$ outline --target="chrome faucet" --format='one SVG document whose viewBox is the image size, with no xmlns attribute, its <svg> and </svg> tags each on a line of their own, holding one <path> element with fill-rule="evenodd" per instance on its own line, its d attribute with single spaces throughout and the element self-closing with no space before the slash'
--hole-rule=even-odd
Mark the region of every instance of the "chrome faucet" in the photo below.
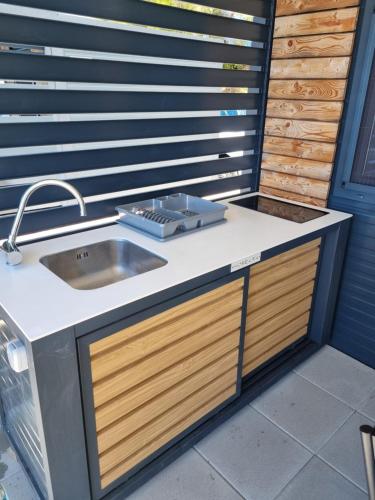
<svg viewBox="0 0 375 500">
<path fill-rule="evenodd" d="M 17 237 L 26 206 L 31 195 L 37 190 L 45 186 L 55 186 L 63 188 L 70 192 L 76 199 L 80 208 L 80 216 L 86 216 L 87 214 L 84 200 L 78 190 L 73 186 L 67 182 L 53 179 L 46 179 L 33 184 L 26 190 L 21 199 L 15 218 L 14 222 L 7 240 L 2 245 L 0 248 L 6 255 L 6 261 L 8 265 L 16 265 L 22 262 L 22 255 L 16 244 Z"/>
</svg>

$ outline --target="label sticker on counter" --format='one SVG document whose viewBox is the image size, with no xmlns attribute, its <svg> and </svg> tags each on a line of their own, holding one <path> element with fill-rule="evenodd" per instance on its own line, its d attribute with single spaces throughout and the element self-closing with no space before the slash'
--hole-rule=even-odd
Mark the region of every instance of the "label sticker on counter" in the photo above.
<svg viewBox="0 0 375 500">
<path fill-rule="evenodd" d="M 257 253 L 250 256 L 242 259 L 231 264 L 231 272 L 233 272 L 249 266 L 254 264 L 260 261 L 261 259 L 261 253 Z"/>
</svg>

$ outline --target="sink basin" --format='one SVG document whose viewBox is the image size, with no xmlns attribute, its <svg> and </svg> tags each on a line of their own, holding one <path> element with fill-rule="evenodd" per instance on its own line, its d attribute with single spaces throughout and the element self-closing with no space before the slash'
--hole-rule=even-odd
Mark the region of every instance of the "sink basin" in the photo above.
<svg viewBox="0 0 375 500">
<path fill-rule="evenodd" d="M 108 240 L 58 253 L 41 257 L 40 262 L 56 275 L 75 289 L 84 290 L 92 290 L 148 272 L 166 265 L 167 261 L 155 254 L 125 239 L 112 239 Z"/>
</svg>

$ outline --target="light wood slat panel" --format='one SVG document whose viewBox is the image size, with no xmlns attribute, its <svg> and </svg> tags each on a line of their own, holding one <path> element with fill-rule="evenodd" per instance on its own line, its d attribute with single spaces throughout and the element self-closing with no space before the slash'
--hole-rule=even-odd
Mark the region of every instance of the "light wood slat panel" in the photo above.
<svg viewBox="0 0 375 500">
<path fill-rule="evenodd" d="M 251 350 L 253 346 L 257 345 L 276 333 L 279 332 L 281 336 L 285 338 L 289 336 L 290 333 L 302 328 L 309 324 L 311 301 L 305 300 L 303 305 L 306 309 L 301 315 L 301 304 L 296 305 L 284 311 L 281 318 L 276 322 L 274 319 L 247 333 L 245 339 L 245 343 L 244 356 L 246 357 L 245 364 L 250 361 L 251 355 Z"/>
<path fill-rule="evenodd" d="M 238 351 L 237 358 L 234 362 L 228 363 L 228 358 L 231 362 L 231 357 L 227 357 L 225 362 L 221 360 L 208 366 L 155 397 L 134 411 L 127 413 L 110 425 L 97 433 L 99 454 L 110 447 L 115 446 L 121 437 L 122 440 L 155 418 L 164 413 L 174 406 L 188 397 L 202 387 L 213 381 L 222 374 L 230 371 L 236 377 L 238 366 Z"/>
<path fill-rule="evenodd" d="M 135 410 L 148 401 L 149 401 L 163 393 L 172 387 L 191 379 L 198 373 L 203 373 L 203 371 L 211 371 L 215 365 L 218 374 L 225 371 L 224 367 L 233 366 L 238 362 L 238 349 L 233 350 L 223 355 L 222 352 L 227 346 L 228 342 L 226 338 L 214 344 L 209 346 L 195 355 L 188 358 L 177 364 L 132 389 L 121 394 L 107 403 L 96 409 L 95 415 L 97 432 L 101 430 L 122 417 Z"/>
<path fill-rule="evenodd" d="M 167 348 L 161 353 L 155 357 L 146 359 L 142 362 L 138 363 L 135 370 L 125 370 L 120 372 L 94 386 L 94 400 L 95 408 L 111 400 L 120 394 L 154 376 L 172 365 L 185 360 L 193 353 L 209 345 L 214 353 L 216 349 L 216 358 L 238 347 L 239 343 L 239 330 L 223 336 L 222 332 L 218 332 L 217 324 L 208 331 L 201 332 L 184 340 L 184 341 Z M 207 352 L 204 354 L 212 360 Z"/>
<path fill-rule="evenodd" d="M 174 320 L 178 317 L 187 314 L 201 307 L 205 307 L 211 302 L 215 301 L 243 288 L 243 280 L 239 279 L 230 283 L 199 296 L 164 312 L 154 316 L 146 320 L 124 329 L 114 334 L 100 340 L 90 345 L 90 355 L 93 357 L 109 349 L 113 349 L 120 344 L 132 339 L 137 335 L 152 331 L 157 327 L 161 327 L 162 323 Z"/>
<path fill-rule="evenodd" d="M 91 363 L 92 375 L 92 380 L 96 382 L 119 370 L 123 370 L 133 363 L 140 361 L 173 343 L 197 332 L 206 333 L 208 329 L 217 328 L 218 333 L 223 333 L 237 329 L 240 325 L 240 310 L 243 302 L 242 289 L 229 294 L 224 298 L 207 305 L 204 310 L 198 309 L 187 315 L 180 316 L 173 320 L 159 326 L 155 325 L 155 330 L 148 334 L 139 336 L 134 340 L 118 346 L 115 350 L 111 350 L 93 359 Z M 227 315 L 231 315 L 229 321 L 224 319 Z M 231 313 L 238 311 L 234 317 Z"/>
<path fill-rule="evenodd" d="M 297 330 L 290 329 L 287 333 L 277 330 L 270 335 L 259 342 L 255 345 L 250 347 L 244 354 L 245 365 L 257 359 L 264 354 L 269 352 L 271 350 L 281 342 L 287 339 L 297 331 L 304 332 L 301 336 L 305 335 L 307 332 L 307 323 Z M 277 349 L 274 353 L 280 352 L 281 349 Z M 268 360 L 270 356 L 266 358 Z"/>
<path fill-rule="evenodd" d="M 258 276 L 263 272 L 268 271 L 272 268 L 291 261 L 308 253 L 320 247 L 321 242 L 321 238 L 317 238 L 307 243 L 298 246 L 288 251 L 284 252 L 264 261 L 254 265 L 251 267 L 250 272 L 251 281 L 249 291 L 249 295 L 253 295 L 255 292 L 253 287 L 254 283 L 256 283 L 258 279 L 262 279 Z"/>
<path fill-rule="evenodd" d="M 324 143 L 313 141 L 306 141 L 299 139 L 281 138 L 273 136 L 266 136 L 264 137 L 263 150 L 266 153 L 272 153 L 280 155 L 313 160 L 332 163 L 333 162 L 336 149 L 336 144 Z"/>
<path fill-rule="evenodd" d="M 292 119 L 312 120 L 323 121 L 339 121 L 341 116 L 343 106 L 343 102 L 327 101 L 292 100 L 269 99 L 267 105 L 267 116 L 270 117 Z"/>
<path fill-rule="evenodd" d="M 281 189 L 299 194 L 305 195 L 323 200 L 327 200 L 329 189 L 329 185 L 327 182 L 313 179 L 275 172 L 263 171 L 261 175 L 261 182 L 263 186 L 267 186 L 272 188 Z"/>
<path fill-rule="evenodd" d="M 277 38 L 273 41 L 272 55 L 272 59 L 299 58 L 312 57 L 347 56 L 351 55 L 353 47 L 354 37 L 354 33 L 343 33 L 339 34 L 311 35 L 299 37 Z"/>
<path fill-rule="evenodd" d="M 244 366 L 243 371 L 243 376 L 247 375 L 255 369 L 292 344 L 303 337 L 307 334 L 307 327 L 304 328 L 294 333 L 254 360 Z"/>
<path fill-rule="evenodd" d="M 99 456 L 100 475 L 105 474 L 132 455 L 136 453 L 157 438 L 176 426 L 185 419 L 186 415 L 197 410 L 202 406 L 202 402 L 208 401 L 221 393 L 223 389 L 235 386 L 236 378 L 231 371 L 219 377 L 213 382 L 200 389 L 180 403 L 175 406 L 167 412 L 161 415 L 124 440 L 118 442 L 116 446 L 111 448 Z"/>
<path fill-rule="evenodd" d="M 332 9 L 336 9 L 355 6 L 360 4 L 360 0 L 277 0 L 276 5 L 276 16 L 281 16 L 306 12 L 322 11 Z"/>
<path fill-rule="evenodd" d="M 101 484 L 103 489 L 110 484 L 126 472 L 133 468 L 137 464 L 162 447 L 163 445 L 188 428 L 201 418 L 224 402 L 236 393 L 236 387 L 235 385 L 227 389 L 222 390 L 219 395 L 216 396 L 206 403 L 199 409 L 187 415 L 185 419 L 170 429 L 164 434 L 151 442 L 141 450 L 109 472 L 102 476 Z"/>
<path fill-rule="evenodd" d="M 291 261 L 287 261 L 282 263 L 277 266 L 274 266 L 252 280 L 251 285 L 251 293 L 256 293 L 271 286 L 275 282 L 284 280 L 292 274 L 299 272 L 305 269 L 309 268 L 317 263 L 319 258 L 319 248 L 311 250 L 305 254 L 296 257 Z"/>
<path fill-rule="evenodd" d="M 331 163 L 318 162 L 313 160 L 307 160 L 299 158 L 294 158 L 286 156 L 267 154 L 269 153 L 263 153 L 262 169 L 310 178 L 329 181 L 331 177 L 332 167 Z"/>
<path fill-rule="evenodd" d="M 328 57 L 324 58 L 309 58 L 287 59 L 275 59 L 271 61 L 270 78 L 273 79 L 278 79 L 321 78 L 323 74 L 328 79 L 338 78 L 341 79 L 347 77 L 350 63 L 350 57 Z"/>
<path fill-rule="evenodd" d="M 317 266 L 314 265 L 300 272 L 287 277 L 284 281 L 279 281 L 267 288 L 256 294 L 251 294 L 249 299 L 247 313 L 251 314 L 276 300 L 284 295 L 315 279 Z"/>
<path fill-rule="evenodd" d="M 273 317 L 275 317 L 285 310 L 294 305 L 303 299 L 311 297 L 314 289 L 314 280 L 307 283 L 292 291 L 281 296 L 272 303 L 266 305 L 255 311 L 247 316 L 247 321 L 246 330 L 251 336 L 251 331 L 267 321 Z"/>
<path fill-rule="evenodd" d="M 270 80 L 269 85 L 268 97 L 271 98 L 283 99 L 326 100 L 340 101 L 344 100 L 347 81 L 343 79 L 326 79 L 315 79 L 311 80 L 307 79 L 294 80 Z"/>
<path fill-rule="evenodd" d="M 299 138 L 308 140 L 312 140 L 330 142 L 335 142 L 337 137 L 338 129 L 338 124 L 330 122 L 318 122 L 302 120 L 294 120 L 278 118 L 266 118 L 265 129 L 266 134 L 280 137 Z"/>
<path fill-rule="evenodd" d="M 232 382 L 236 379 L 238 371 L 238 365 L 226 366 L 223 371 L 218 371 L 216 365 L 210 368 L 202 371 L 175 387 L 159 396 L 146 405 L 122 419 L 118 421 L 98 434 L 98 449 L 100 454 L 104 452 L 118 443 L 119 439 L 123 440 L 158 417 L 172 410 L 174 406 L 180 403 L 184 405 L 184 400 L 201 388 L 214 381 L 224 373 L 229 376 L 229 378 Z"/>
<path fill-rule="evenodd" d="M 306 195 L 300 195 L 296 193 L 290 192 L 283 190 L 272 188 L 266 186 L 260 185 L 260 192 L 262 193 L 271 195 L 283 198 L 288 200 L 293 201 L 309 204 L 318 207 L 326 207 L 326 201 Z"/>
<path fill-rule="evenodd" d="M 275 18 L 274 38 L 293 36 L 343 32 L 355 31 L 358 12 L 358 7 L 343 9 L 294 15 Z"/>
</svg>

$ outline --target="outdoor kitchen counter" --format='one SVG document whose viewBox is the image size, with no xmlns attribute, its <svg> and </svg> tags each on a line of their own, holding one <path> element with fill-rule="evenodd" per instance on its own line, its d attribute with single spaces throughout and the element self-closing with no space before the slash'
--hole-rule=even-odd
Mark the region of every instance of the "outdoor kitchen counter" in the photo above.
<svg viewBox="0 0 375 500">
<path fill-rule="evenodd" d="M 229 204 L 226 213 L 227 221 L 165 242 L 160 242 L 124 226 L 118 224 L 22 246 L 23 262 L 17 266 L 7 266 L 4 259 L 0 266 L 0 305 L 25 336 L 31 342 L 157 293 L 221 268 L 228 266 L 278 246 L 339 223 L 351 217 L 344 213 L 326 209 L 327 215 L 302 224 L 289 221 L 237 206 Z M 38 260 L 43 256 L 106 240 L 126 239 L 159 255 L 169 262 L 164 267 L 94 290 L 78 290 L 71 287 L 41 264 Z"/>
</svg>

